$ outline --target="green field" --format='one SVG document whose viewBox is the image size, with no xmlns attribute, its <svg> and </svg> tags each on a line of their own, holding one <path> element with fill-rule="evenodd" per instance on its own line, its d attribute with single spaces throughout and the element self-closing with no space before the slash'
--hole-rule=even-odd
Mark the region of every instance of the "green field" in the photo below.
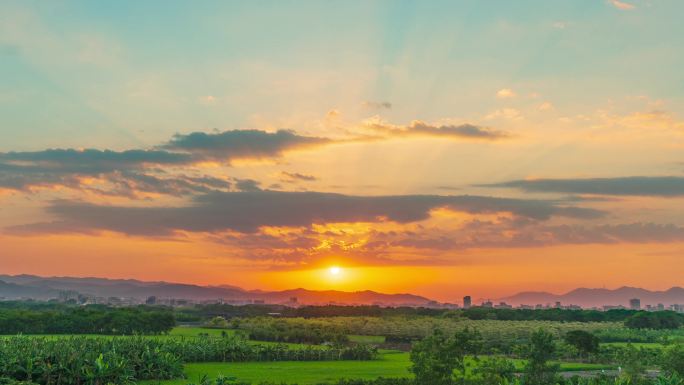
<svg viewBox="0 0 684 385">
<path fill-rule="evenodd" d="M 373 379 L 379 377 L 391 378 L 410 377 L 409 368 L 411 364 L 408 353 L 393 351 L 382 351 L 378 360 L 370 361 L 359 361 L 271 362 L 223 363 L 192 363 L 186 365 L 186 371 L 187 379 L 160 381 L 142 382 L 142 384 L 185 385 L 191 382 L 197 382 L 200 377 L 204 375 L 214 378 L 218 375 L 235 377 L 239 380 L 255 382 L 264 381 L 282 381 L 286 383 L 297 383 L 301 385 L 313 384 L 345 378 L 354 379 Z M 565 371 L 597 370 L 613 368 L 609 365 L 576 363 L 561 363 L 561 369 Z M 518 369 L 522 369 L 524 362 L 520 360 L 512 360 Z M 471 365 L 477 365 L 471 358 Z"/>
</svg>

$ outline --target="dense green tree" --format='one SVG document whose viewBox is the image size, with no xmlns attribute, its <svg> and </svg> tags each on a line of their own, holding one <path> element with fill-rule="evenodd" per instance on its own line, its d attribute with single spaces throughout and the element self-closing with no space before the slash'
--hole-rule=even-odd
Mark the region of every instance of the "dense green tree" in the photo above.
<svg viewBox="0 0 684 385">
<path fill-rule="evenodd" d="M 580 353 L 581 356 L 586 354 L 598 352 L 600 341 L 598 337 L 589 332 L 582 330 L 574 330 L 567 333 L 564 337 L 565 342 L 570 345 L 574 346 Z"/>
<path fill-rule="evenodd" d="M 646 367 L 643 352 L 635 347 L 631 344 L 628 345 L 621 353 L 619 360 L 620 366 L 619 368 L 621 376 L 631 383 L 638 383 L 645 373 Z"/>
<path fill-rule="evenodd" d="M 506 358 L 492 356 L 481 360 L 473 371 L 477 376 L 476 382 L 484 384 L 502 384 L 513 380 L 516 370 L 514 363 Z"/>
<path fill-rule="evenodd" d="M 648 312 L 642 311 L 631 316 L 625 320 L 625 326 L 632 329 L 676 329 L 684 325 L 684 315 L 671 311 Z"/>
<path fill-rule="evenodd" d="M 675 374 L 679 376 L 684 377 L 684 345 L 679 344 L 670 347 L 665 350 L 662 355 L 661 362 L 662 369 L 666 372 L 670 374 Z"/>
<path fill-rule="evenodd" d="M 206 325 L 207 327 L 218 328 L 228 328 L 229 324 L 225 318 L 220 316 L 217 316 L 208 321 Z"/>
<path fill-rule="evenodd" d="M 0 334 L 120 334 L 159 334 L 169 332 L 176 324 L 174 314 L 170 309 L 144 306 L 121 308 L 114 308 L 100 305 L 80 306 L 72 306 L 62 305 L 57 307 L 0 308 Z"/>
<path fill-rule="evenodd" d="M 412 362 L 411 371 L 415 374 L 417 385 L 449 385 L 454 383 L 454 371 L 459 372 L 462 379 L 465 369 L 465 358 L 467 354 L 477 354 L 481 346 L 481 337 L 477 331 L 466 328 L 449 337 L 440 330 L 435 330 L 433 334 L 416 343 L 411 350 L 410 357 Z"/>
<path fill-rule="evenodd" d="M 553 384 L 557 377 L 557 373 L 560 365 L 548 363 L 554 357 L 554 353 L 556 348 L 553 334 L 541 329 L 531 335 L 530 341 L 527 347 L 525 357 L 527 360 L 524 376 L 526 385 L 546 385 Z"/>
</svg>

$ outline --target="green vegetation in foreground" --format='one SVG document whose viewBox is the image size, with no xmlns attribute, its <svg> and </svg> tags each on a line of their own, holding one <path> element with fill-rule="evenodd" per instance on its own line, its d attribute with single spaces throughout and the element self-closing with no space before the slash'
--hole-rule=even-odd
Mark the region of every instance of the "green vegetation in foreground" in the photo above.
<svg viewBox="0 0 684 385">
<path fill-rule="evenodd" d="M 374 379 L 379 377 L 392 378 L 412 378 L 409 368 L 411 364 L 408 353 L 393 351 L 381 351 L 379 359 L 371 361 L 296 362 L 291 361 L 277 362 L 214 363 L 193 363 L 184 365 L 187 379 L 141 382 L 141 384 L 184 385 L 190 382 L 198 382 L 199 377 L 206 374 L 212 379 L 219 375 L 234 376 L 239 380 L 257 383 L 261 381 L 274 381 L 304 385 L 337 380 L 345 378 L 352 379 Z M 561 363 L 561 371 L 575 371 L 613 369 L 611 365 L 577 363 Z M 513 360 L 517 370 L 523 370 L 524 360 Z M 470 365 L 477 365 L 474 359 L 468 359 Z"/>
<path fill-rule="evenodd" d="M 143 337 L 156 339 L 177 338 L 194 338 L 207 336 L 214 337 L 222 337 L 224 334 L 229 337 L 234 336 L 236 331 L 229 329 L 217 329 L 198 327 L 193 327 L 179 326 L 173 328 L 168 334 L 156 335 L 146 335 Z M 93 338 L 132 338 L 133 336 L 126 335 L 122 336 L 112 335 L 86 334 L 70 335 L 72 334 L 26 334 L 26 336 L 30 336 L 46 338 L 69 338 L 75 336 Z M 307 348 L 312 349 L 326 349 L 327 346 L 292 343 L 282 343 L 263 341 L 258 341 L 248 340 L 247 343 L 254 345 L 265 345 L 263 346 L 274 345 L 285 346 L 292 349 L 298 348 L 303 349 Z M 0 338 L 16 336 L 14 335 L 0 335 Z"/>
</svg>

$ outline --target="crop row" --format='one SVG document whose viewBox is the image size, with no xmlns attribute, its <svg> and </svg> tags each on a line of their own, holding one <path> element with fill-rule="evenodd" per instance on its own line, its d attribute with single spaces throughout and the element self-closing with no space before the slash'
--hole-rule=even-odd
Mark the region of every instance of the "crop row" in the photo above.
<svg viewBox="0 0 684 385">
<path fill-rule="evenodd" d="M 297 349 L 281 345 L 256 345 L 239 338 L 220 338 L 158 339 L 142 337 L 118 338 L 82 337 L 52 338 L 18 336 L 0 339 L 0 376 L 47 385 L 83 385 L 128 384 L 145 379 L 167 379 L 183 377 L 183 362 L 211 362 L 276 361 L 371 360 L 376 357 L 376 349 L 364 346 L 357 346 L 338 349 L 313 347 Z"/>
</svg>

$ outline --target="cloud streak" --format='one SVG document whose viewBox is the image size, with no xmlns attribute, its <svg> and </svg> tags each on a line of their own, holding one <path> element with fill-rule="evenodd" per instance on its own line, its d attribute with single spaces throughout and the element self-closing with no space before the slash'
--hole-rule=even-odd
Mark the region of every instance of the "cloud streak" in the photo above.
<svg viewBox="0 0 684 385">
<path fill-rule="evenodd" d="M 582 194 L 625 196 L 652 196 L 667 197 L 684 196 L 684 177 L 670 176 L 653 177 L 641 176 L 634 176 L 630 177 L 604 178 L 569 179 L 545 179 L 515 180 L 499 183 L 478 185 L 479 187 L 510 188 L 518 189 L 529 192 Z"/>
<path fill-rule="evenodd" d="M 367 101 L 361 104 L 363 105 L 363 106 L 370 109 L 392 109 L 393 106 L 392 103 L 384 101 L 381 102 L 377 101 Z"/>
<path fill-rule="evenodd" d="M 230 130 L 221 132 L 177 134 L 170 140 L 152 149 L 133 149 L 121 151 L 93 149 L 49 149 L 40 151 L 0 153 L 0 189 L 25 192 L 54 187 L 63 187 L 76 190 L 81 189 L 108 195 L 120 195 L 134 197 L 136 188 L 143 192 L 177 195 L 185 195 L 197 192 L 205 193 L 218 186 L 220 191 L 227 190 L 227 184 L 220 182 L 207 184 L 183 175 L 188 170 L 203 162 L 215 162 L 227 165 L 236 160 L 249 159 L 270 159 L 282 157 L 289 151 L 308 149 L 338 143 L 360 143 L 399 137 L 425 136 L 449 138 L 494 140 L 508 137 L 507 133 L 469 124 L 454 126 L 434 126 L 415 120 L 408 126 L 395 126 L 375 122 L 368 126 L 377 135 L 371 136 L 352 136 L 343 140 L 301 135 L 291 130 L 280 130 L 273 132 L 258 130 Z M 303 174 L 283 172 L 282 177 L 291 182 L 317 180 L 312 176 Z M 107 184 L 95 189 L 83 182 L 97 179 Z M 182 174 L 175 178 L 171 175 L 158 176 L 167 172 Z M 240 189 L 240 182 L 235 185 Z"/>
<path fill-rule="evenodd" d="M 371 122 L 367 123 L 366 127 L 378 133 L 383 134 L 389 137 L 415 137 L 420 136 L 465 139 L 498 140 L 511 137 L 509 133 L 475 125 L 470 124 L 452 125 L 445 125 L 437 126 L 428 124 L 422 121 L 417 120 L 406 126 L 399 126 L 391 125 L 379 122 Z"/>
<path fill-rule="evenodd" d="M 618 0 L 609 0 L 611 5 L 618 9 L 623 10 L 632 10 L 636 8 L 636 6 L 632 4 Z"/>
<path fill-rule="evenodd" d="M 299 181 L 310 182 L 318 180 L 316 176 L 295 172 L 293 173 L 284 171 L 280 173 L 284 181 L 291 182 Z"/>
</svg>

